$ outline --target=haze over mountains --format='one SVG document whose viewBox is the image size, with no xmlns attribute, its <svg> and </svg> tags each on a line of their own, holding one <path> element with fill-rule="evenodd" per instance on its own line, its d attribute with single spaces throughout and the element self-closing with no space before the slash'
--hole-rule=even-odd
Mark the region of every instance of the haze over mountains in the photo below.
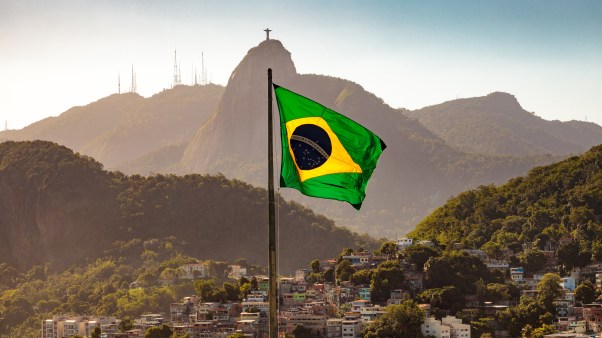
<svg viewBox="0 0 602 338">
<path fill-rule="evenodd" d="M 0 133 L 0 139 L 45 139 L 55 141 L 98 160 L 107 168 L 145 175 L 152 173 L 221 173 L 230 178 L 237 178 L 255 185 L 265 186 L 267 181 L 267 68 L 274 69 L 274 82 L 308 97 L 353 119 L 379 135 L 388 145 L 368 187 L 366 200 L 360 212 L 356 212 L 351 206 L 335 201 L 305 198 L 296 191 L 280 190 L 287 199 L 294 199 L 335 220 L 338 225 L 379 237 L 393 238 L 408 231 L 433 209 L 455 194 L 481 184 L 500 183 L 525 173 L 534 166 L 546 164 L 572 153 L 584 152 L 593 144 L 602 143 L 602 128 L 592 123 L 545 121 L 523 110 L 510 94 L 496 93 L 480 98 L 457 100 L 411 112 L 391 107 L 356 83 L 323 75 L 298 74 L 290 54 L 278 40 L 268 40 L 251 49 L 232 73 L 227 86 L 179 86 L 145 99 L 135 94 L 113 95 L 84 107 L 75 107 L 58 117 L 45 119 L 20 130 Z"/>
<path fill-rule="evenodd" d="M 466 152 L 516 156 L 542 154 L 579 154 L 594 146 L 602 143 L 602 127 L 592 122 L 572 121 L 565 122 L 555 121 L 548 121 L 524 110 L 514 96 L 508 93 L 496 92 L 482 97 L 454 100 L 413 111 L 404 111 L 408 117 L 415 118 L 448 144 L 457 147 Z"/>
</svg>

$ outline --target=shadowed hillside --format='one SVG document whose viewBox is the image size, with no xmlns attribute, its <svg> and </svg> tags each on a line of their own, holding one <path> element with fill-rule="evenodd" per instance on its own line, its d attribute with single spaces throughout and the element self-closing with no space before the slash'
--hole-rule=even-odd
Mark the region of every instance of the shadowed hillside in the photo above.
<svg viewBox="0 0 602 338">
<path fill-rule="evenodd" d="M 103 170 L 101 164 L 88 157 L 77 155 L 67 148 L 45 141 L 29 142 L 5 142 L 0 144 L 0 234 L 0 261 L 26 270 L 33 265 L 49 263 L 52 268 L 59 270 L 70 265 L 93 261 L 112 246 L 115 241 L 142 240 L 173 237 L 184 243 L 181 248 L 184 254 L 205 259 L 234 260 L 244 256 L 250 263 L 267 265 L 267 191 L 236 180 L 229 180 L 221 176 L 185 175 L 156 175 L 145 178 L 137 175 L 128 176 Z M 278 199 L 280 237 L 281 272 L 291 272 L 315 258 L 330 258 L 346 247 L 376 248 L 375 240 L 335 226 L 334 222 L 294 203 Z M 299 250 L 297 243 L 305 243 L 303 250 Z"/>
</svg>

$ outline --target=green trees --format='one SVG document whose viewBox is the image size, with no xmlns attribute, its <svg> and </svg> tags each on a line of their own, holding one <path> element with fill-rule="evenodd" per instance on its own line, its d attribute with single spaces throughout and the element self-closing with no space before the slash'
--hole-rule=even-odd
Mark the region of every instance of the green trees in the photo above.
<svg viewBox="0 0 602 338">
<path fill-rule="evenodd" d="M 149 328 L 145 333 L 144 338 L 171 338 L 173 332 L 169 326 L 165 324 L 163 324 L 163 325 L 159 327 L 157 326 Z"/>
<path fill-rule="evenodd" d="M 530 297 L 522 296 L 519 305 L 507 309 L 498 313 L 496 318 L 502 327 L 508 328 L 511 336 L 519 336 L 524 328 L 530 328 L 522 334 L 528 337 L 543 337 L 544 334 L 552 332 L 553 328 L 554 316 L 555 310 L 553 301 L 562 295 L 562 290 L 559 284 L 561 280 L 558 275 L 551 273 L 546 273 L 538 284 L 537 289 L 538 292 L 536 300 Z"/>
<path fill-rule="evenodd" d="M 422 221 L 409 236 L 413 238 L 436 240 L 444 246 L 459 242 L 472 249 L 482 249 L 494 257 L 501 257 L 504 250 L 508 248 L 519 254 L 520 263 L 530 274 L 539 270 L 545 265 L 545 256 L 540 252 L 547 243 L 558 244 L 561 238 L 572 237 L 574 242 L 560 246 L 557 256 L 565 271 L 590 263 L 592 258 L 597 261 L 602 259 L 602 224 L 598 216 L 602 207 L 602 179 L 600 163 L 602 159 L 602 146 L 597 146 L 578 157 L 573 157 L 552 165 L 532 169 L 527 176 L 514 179 L 503 185 L 482 187 L 459 194 Z M 522 249 L 521 244 L 537 242 L 535 249 L 521 254 Z"/>
<path fill-rule="evenodd" d="M 404 288 L 404 278 L 403 273 L 397 261 L 386 261 L 373 270 L 370 286 L 371 292 L 371 298 L 373 302 L 384 302 L 390 298 L 391 290 Z"/>
<path fill-rule="evenodd" d="M 490 302 L 495 303 L 504 300 L 510 300 L 512 291 L 512 286 L 506 285 L 507 284 L 493 283 L 486 284 L 481 278 L 476 284 L 476 292 L 479 302 L 483 303 L 486 302 Z"/>
<path fill-rule="evenodd" d="M 464 295 L 454 286 L 445 286 L 447 287 L 429 289 L 420 294 L 418 298 L 423 302 L 431 305 L 434 313 L 438 313 L 441 310 L 448 310 L 452 314 L 454 314 L 465 307 L 466 304 Z"/>
<path fill-rule="evenodd" d="M 310 264 L 310 268 L 312 273 L 316 273 L 316 274 L 321 272 L 320 269 L 320 261 L 316 259 L 314 259 Z"/>
<path fill-rule="evenodd" d="M 582 267 L 586 265 L 591 262 L 592 254 L 591 252 L 586 250 L 584 251 L 581 250 L 578 243 L 574 242 L 570 242 L 560 247 L 557 251 L 557 255 L 559 263 L 564 267 L 565 271 L 569 271 L 576 267 Z"/>
<path fill-rule="evenodd" d="M 378 255 L 382 255 L 388 257 L 390 260 L 396 258 L 397 255 L 399 250 L 397 244 L 394 242 L 389 241 L 382 244 L 380 248 L 374 252 L 374 253 Z"/>
<path fill-rule="evenodd" d="M 550 313 L 555 313 L 554 301 L 559 298 L 563 295 L 562 288 L 560 285 L 561 279 L 557 274 L 551 273 L 546 273 L 538 284 L 537 287 L 537 297 L 543 304 Z"/>
<path fill-rule="evenodd" d="M 419 244 L 415 244 L 406 248 L 402 251 L 400 255 L 402 259 L 411 264 L 415 265 L 417 271 L 422 271 L 426 262 L 432 257 L 437 257 L 441 255 L 439 251 L 435 248 Z"/>
<path fill-rule="evenodd" d="M 364 327 L 361 334 L 366 338 L 378 338 L 382 337 L 393 338 L 423 338 L 420 327 L 424 319 L 425 314 L 423 310 L 418 307 L 416 303 L 410 300 L 406 300 L 402 304 L 396 305 L 391 305 L 387 306 L 383 315 Z"/>
<path fill-rule="evenodd" d="M 311 332 L 311 330 L 303 327 L 302 325 L 297 325 L 291 332 L 294 338 L 310 338 L 312 337 Z"/>
<path fill-rule="evenodd" d="M 93 338 L 101 338 L 101 331 L 100 327 L 95 327 L 93 331 L 92 330 L 91 335 L 90 337 Z"/>
<path fill-rule="evenodd" d="M 554 318 L 550 316 L 546 316 L 547 310 L 541 302 L 529 297 L 522 297 L 520 303 L 516 306 L 497 313 L 496 318 L 501 327 L 508 328 L 511 337 L 516 337 L 521 335 L 521 330 L 528 325 L 532 327 L 539 327 L 544 320 L 546 324 L 551 324 Z"/>
<path fill-rule="evenodd" d="M 123 332 L 122 333 L 132 329 L 133 327 L 133 323 L 131 319 L 127 318 L 125 318 L 119 323 L 118 328 L 119 332 Z"/>
<path fill-rule="evenodd" d="M 194 286 L 197 295 L 200 297 L 202 302 L 210 302 L 239 301 L 241 298 L 241 288 L 238 284 L 225 282 L 223 283 L 223 287 L 221 288 L 216 287 L 214 280 L 196 280 Z M 245 285 L 245 291 L 252 287 L 250 283 Z"/>
<path fill-rule="evenodd" d="M 470 255 L 464 252 L 455 251 L 451 251 L 442 256 L 429 259 L 425 265 L 425 283 L 427 288 L 440 288 L 446 286 L 455 286 L 458 290 L 464 294 L 473 294 L 476 290 L 475 284 L 479 279 L 483 279 L 487 282 L 491 280 L 491 274 L 483 262 L 478 257 Z"/>
<path fill-rule="evenodd" d="M 245 336 L 241 333 L 235 333 L 228 335 L 227 338 L 244 338 Z"/>
<path fill-rule="evenodd" d="M 575 290 L 575 300 L 582 304 L 588 304 L 593 302 L 599 295 L 596 289 L 594 284 L 588 280 L 584 280 Z"/>
<path fill-rule="evenodd" d="M 355 270 L 349 260 L 344 259 L 337 265 L 336 270 L 336 279 L 340 281 L 348 281 L 353 273 L 355 272 Z"/>
</svg>

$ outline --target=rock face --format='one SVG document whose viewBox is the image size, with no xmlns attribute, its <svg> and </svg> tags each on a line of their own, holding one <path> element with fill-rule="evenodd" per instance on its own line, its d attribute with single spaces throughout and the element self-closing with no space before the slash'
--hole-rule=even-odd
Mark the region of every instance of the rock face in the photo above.
<svg viewBox="0 0 602 338">
<path fill-rule="evenodd" d="M 267 68 L 273 68 L 273 82 L 287 86 L 297 75 L 290 54 L 278 40 L 267 40 L 250 50 L 231 75 L 224 93 L 216 111 L 197 133 L 187 145 L 180 164 L 184 172 L 215 173 L 219 172 L 258 183 L 258 177 L 263 174 L 262 182 L 267 182 L 266 170 L 259 170 L 267 167 L 267 95 Z"/>
</svg>

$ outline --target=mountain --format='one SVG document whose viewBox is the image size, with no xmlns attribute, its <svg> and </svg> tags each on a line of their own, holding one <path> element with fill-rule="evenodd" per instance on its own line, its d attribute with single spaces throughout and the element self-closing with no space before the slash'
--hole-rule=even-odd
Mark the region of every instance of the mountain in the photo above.
<svg viewBox="0 0 602 338">
<path fill-rule="evenodd" d="M 280 190 L 285 198 L 293 199 L 334 220 L 340 225 L 359 232 L 367 232 L 375 236 L 392 238 L 408 231 L 433 209 L 445 202 L 448 197 L 481 184 L 501 183 L 512 177 L 524 174 L 533 166 L 549 163 L 561 157 L 546 155 L 533 155 L 520 157 L 467 153 L 449 144 L 418 121 L 391 107 L 356 83 L 342 79 L 322 75 L 298 74 L 290 53 L 279 40 L 267 40 L 250 49 L 232 73 L 225 88 L 217 86 L 178 86 L 147 99 L 134 94 L 113 95 L 84 107 L 76 107 L 58 117 L 45 120 L 19 131 L 1 132 L 0 138 L 20 140 L 45 139 L 57 142 L 98 160 L 106 167 L 130 174 L 221 174 L 259 186 L 267 186 L 267 69 L 272 67 L 275 83 L 304 95 L 355 120 L 380 136 L 388 146 L 383 154 L 367 189 L 367 197 L 360 212 L 340 202 L 307 198 L 292 190 Z M 103 112 L 109 116 L 105 124 L 88 122 L 102 116 Z M 279 137 L 275 137 L 275 146 L 279 148 Z M 80 136 L 75 143 L 71 134 Z M 81 132 L 95 127 L 94 132 Z M 276 163 L 280 156 L 276 150 Z"/>
<path fill-rule="evenodd" d="M 573 242 L 578 253 L 585 253 L 586 260 L 579 263 L 586 263 L 594 257 L 594 260 L 602 260 L 602 144 L 577 157 L 573 157 L 551 165 L 533 168 L 525 177 L 515 178 L 500 186 L 488 185 L 464 192 L 451 199 L 423 220 L 409 235 L 414 238 L 435 240 L 444 245 L 455 243 L 463 243 L 464 247 L 494 251 L 509 248 L 519 252 L 524 243 L 535 242 L 542 247 L 557 247 L 563 242 Z"/>
<path fill-rule="evenodd" d="M 51 268 L 59 271 L 73 264 L 83 264 L 91 262 L 113 248 L 116 242 L 124 243 L 134 239 L 141 241 L 170 238 L 181 243 L 182 253 L 194 257 L 233 261 L 243 256 L 252 264 L 267 265 L 267 192 L 237 180 L 228 180 L 224 176 L 176 175 L 130 176 L 103 170 L 101 164 L 86 156 L 75 154 L 67 148 L 47 141 L 8 142 L 0 143 L 0 234 L 0 261 L 25 270 L 36 264 L 50 264 Z M 288 202 L 279 197 L 277 203 L 280 249 L 280 269 L 285 274 L 306 265 L 309 260 L 333 257 L 347 247 L 376 248 L 376 240 L 334 226 L 334 222 L 293 202 Z M 297 243 L 304 243 L 301 249 Z"/>
<path fill-rule="evenodd" d="M 289 53 L 278 40 L 268 40 L 251 49 L 232 73 L 220 102 L 217 110 L 189 142 L 186 147 L 180 164 L 185 172 L 193 172 L 212 173 L 219 172 L 251 182 L 267 185 L 267 142 L 267 69 L 271 67 L 273 71 L 273 81 L 286 87 L 296 75 L 296 70 Z"/>
<path fill-rule="evenodd" d="M 126 163 L 145 157 L 163 147 L 177 145 L 188 142 L 195 132 L 206 120 L 214 110 L 224 90 L 222 86 L 209 84 L 205 86 L 178 86 L 163 91 L 148 98 L 144 98 L 134 93 L 114 94 L 82 107 L 74 107 L 56 117 L 50 117 L 18 130 L 0 132 L 0 140 L 33 140 L 37 139 L 53 141 L 94 158 L 101 162 L 106 167 L 131 172 Z"/>
<path fill-rule="evenodd" d="M 602 144 L 602 127 L 594 123 L 575 121 L 564 122 L 556 121 L 547 121 L 523 109 L 514 96 L 506 93 L 496 92 L 486 96 L 454 100 L 412 111 L 402 111 L 408 116 L 416 119 L 448 144 L 466 152 L 500 155 L 511 155 L 518 156 L 542 154 L 553 154 L 557 155 L 578 154 L 583 152 L 595 145 Z"/>
<path fill-rule="evenodd" d="M 335 201 L 308 199 L 295 192 L 283 191 L 284 196 L 297 200 L 317 211 L 356 231 L 366 231 L 373 235 L 393 237 L 407 231 L 431 210 L 442 203 L 451 195 L 480 184 L 504 181 L 511 177 L 522 174 L 535 165 L 550 162 L 552 158 L 543 156 L 523 158 L 504 156 L 470 155 L 451 147 L 416 120 L 409 118 L 386 104 L 382 100 L 351 81 L 320 75 L 297 74 L 290 52 L 278 40 L 268 40 L 251 49 L 232 73 L 217 110 L 186 146 L 180 165 L 183 172 L 219 173 L 263 186 L 267 181 L 267 87 L 267 67 L 273 68 L 274 82 L 310 98 L 355 120 L 380 136 L 388 146 L 384 153 L 368 187 L 367 196 L 361 212 L 356 212 L 349 206 Z"/>
</svg>

